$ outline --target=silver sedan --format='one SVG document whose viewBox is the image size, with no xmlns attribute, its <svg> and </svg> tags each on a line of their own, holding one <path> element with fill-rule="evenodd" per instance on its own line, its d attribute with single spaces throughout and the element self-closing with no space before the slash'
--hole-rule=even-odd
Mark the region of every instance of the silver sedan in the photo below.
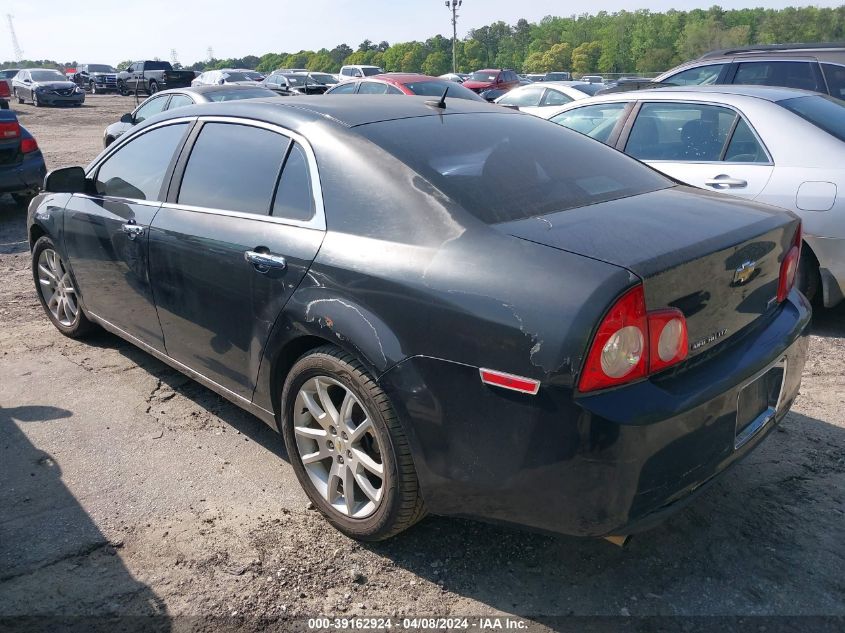
<svg viewBox="0 0 845 633">
<path fill-rule="evenodd" d="M 801 216 L 805 235 L 798 281 L 803 292 L 811 299 L 818 297 L 826 308 L 842 302 L 845 283 L 845 102 L 824 95 L 790 88 L 730 85 L 670 88 L 604 95 L 572 103 L 544 114 L 545 118 L 604 142 L 689 185 L 780 206 Z"/>
</svg>

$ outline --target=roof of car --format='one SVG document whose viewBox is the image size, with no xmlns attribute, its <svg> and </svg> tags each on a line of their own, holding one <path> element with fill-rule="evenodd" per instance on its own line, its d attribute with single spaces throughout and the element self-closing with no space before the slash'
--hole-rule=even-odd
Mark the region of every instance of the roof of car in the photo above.
<svg viewBox="0 0 845 633">
<path fill-rule="evenodd" d="M 702 55 L 699 59 L 705 59 L 728 56 L 758 53 L 771 53 L 786 52 L 809 51 L 817 52 L 823 50 L 845 50 L 845 43 L 841 42 L 828 43 L 820 42 L 814 43 L 776 44 L 741 46 L 733 48 L 713 50 Z"/>
<path fill-rule="evenodd" d="M 314 120 L 325 119 L 350 127 L 383 121 L 431 116 L 474 113 L 494 113 L 521 116 L 516 111 L 479 101 L 455 98 L 446 100 L 446 109 L 442 110 L 427 104 L 433 98 L 410 96 L 400 99 L 387 95 L 340 95 L 328 98 L 323 96 L 303 96 L 292 99 L 277 98 L 240 100 L 221 103 L 206 103 L 170 111 L 173 117 L 158 115 L 155 120 L 184 116 L 189 113 L 201 116 L 217 116 L 224 115 L 250 118 L 285 125 L 296 119 Z"/>
<path fill-rule="evenodd" d="M 627 92 L 598 95 L 591 100 L 618 100 L 622 99 L 635 100 L 656 96 L 664 98 L 668 95 L 682 94 L 687 96 L 726 95 L 749 97 L 775 102 L 791 98 L 810 95 L 818 95 L 817 92 L 809 91 L 793 88 L 770 86 L 744 85 L 729 85 L 697 86 L 685 86 L 658 88 Z"/>
<path fill-rule="evenodd" d="M 366 78 L 369 80 L 386 80 L 398 83 L 441 80 L 441 78 L 426 75 L 419 73 L 397 73 L 384 73 Z"/>
</svg>

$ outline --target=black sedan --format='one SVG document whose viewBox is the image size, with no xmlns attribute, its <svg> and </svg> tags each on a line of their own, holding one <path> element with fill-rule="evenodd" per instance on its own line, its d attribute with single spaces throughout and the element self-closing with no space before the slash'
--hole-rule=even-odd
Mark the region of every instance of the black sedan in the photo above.
<svg viewBox="0 0 845 633">
<path fill-rule="evenodd" d="M 58 71 L 50 69 L 25 69 L 19 71 L 12 80 L 12 88 L 13 96 L 22 104 L 28 99 L 37 107 L 47 105 L 68 105 L 79 106 L 83 104 L 85 99 L 85 91 Z"/>
<path fill-rule="evenodd" d="M 31 203 L 28 223 L 35 287 L 48 319 L 65 335 L 79 338 L 101 325 L 257 415 L 282 434 L 293 468 L 314 505 L 341 531 L 363 540 L 386 539 L 429 513 L 470 516 L 583 536 L 625 535 L 650 526 L 762 442 L 797 396 L 807 350 L 808 303 L 793 286 L 801 240 L 799 219 L 773 208 L 684 187 L 615 150 L 547 121 L 480 102 L 419 97 L 339 96 L 197 105 L 150 118 L 109 147 L 89 166 L 55 170 L 44 181 L 48 192 Z"/>
</svg>

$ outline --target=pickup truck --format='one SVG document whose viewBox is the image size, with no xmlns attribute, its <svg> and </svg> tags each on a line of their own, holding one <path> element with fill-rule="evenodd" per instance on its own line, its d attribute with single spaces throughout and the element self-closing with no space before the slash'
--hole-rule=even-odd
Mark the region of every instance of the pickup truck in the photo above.
<svg viewBox="0 0 845 633">
<path fill-rule="evenodd" d="M 195 76 L 193 71 L 174 70 L 170 62 L 147 60 L 134 62 L 127 67 L 119 71 L 117 75 L 117 86 L 120 93 L 125 95 L 140 92 L 144 92 L 151 95 L 161 90 L 172 88 L 189 87 Z"/>
<path fill-rule="evenodd" d="M 109 65 L 101 64 L 81 64 L 76 66 L 76 71 L 72 76 L 71 80 L 82 88 L 88 90 L 93 94 L 110 91 L 117 91 L 117 86 L 116 79 L 117 71 Z"/>
</svg>

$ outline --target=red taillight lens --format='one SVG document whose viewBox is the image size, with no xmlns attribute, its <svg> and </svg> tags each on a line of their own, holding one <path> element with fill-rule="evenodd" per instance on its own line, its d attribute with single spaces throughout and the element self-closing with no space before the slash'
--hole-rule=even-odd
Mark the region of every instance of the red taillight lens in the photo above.
<svg viewBox="0 0 845 633">
<path fill-rule="evenodd" d="M 797 270 L 799 265 L 802 240 L 802 225 L 799 223 L 794 239 L 781 264 L 777 294 L 777 301 L 780 303 L 785 301 L 795 284 Z"/>
<path fill-rule="evenodd" d="M 34 138 L 30 137 L 31 138 L 26 138 L 21 141 L 21 149 L 22 153 L 29 153 L 38 150 L 38 144 Z"/>
<path fill-rule="evenodd" d="M 637 285 L 621 296 L 606 315 L 595 336 L 579 381 L 578 390 L 585 392 L 620 385 L 662 370 L 684 360 L 688 354 L 688 337 L 686 319 L 679 309 L 665 309 L 647 312 L 642 285 Z"/>
<path fill-rule="evenodd" d="M 648 313 L 648 319 L 650 340 L 649 373 L 654 373 L 684 360 L 688 354 L 688 337 L 685 317 L 681 311 L 676 309 L 664 309 Z"/>
<path fill-rule="evenodd" d="M 647 353 L 648 329 L 643 288 L 642 285 L 637 285 L 621 296 L 606 315 L 595 336 L 579 381 L 579 390 L 583 392 L 618 385 L 647 375 L 648 357 Z"/>
<path fill-rule="evenodd" d="M 0 80 L 0 98 L 7 98 L 11 96 L 10 88 L 8 81 Z"/>
<path fill-rule="evenodd" d="M 0 123 L 0 140 L 5 140 L 17 138 L 20 136 L 20 125 L 16 120 L 11 122 L 4 122 Z"/>
</svg>

